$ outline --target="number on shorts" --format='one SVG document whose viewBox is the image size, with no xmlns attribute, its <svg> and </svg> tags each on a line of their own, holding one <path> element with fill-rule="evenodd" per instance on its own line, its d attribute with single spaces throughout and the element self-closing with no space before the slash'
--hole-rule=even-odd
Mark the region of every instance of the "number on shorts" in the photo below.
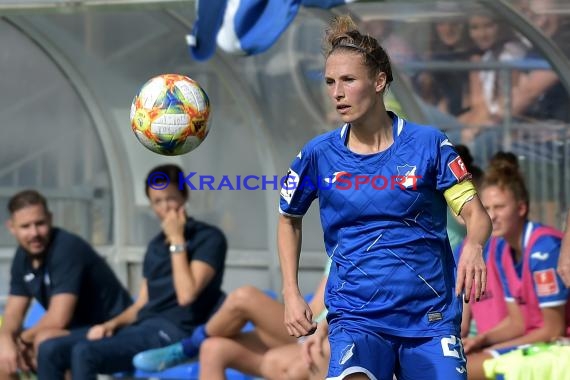
<svg viewBox="0 0 570 380">
<path fill-rule="evenodd" d="M 441 339 L 441 345 L 444 356 L 449 356 L 453 357 L 458 358 L 464 361 L 466 360 L 463 352 L 462 341 L 454 336 L 452 335 L 449 337 L 445 337 Z M 456 347 L 458 346 L 459 350 Z"/>
</svg>

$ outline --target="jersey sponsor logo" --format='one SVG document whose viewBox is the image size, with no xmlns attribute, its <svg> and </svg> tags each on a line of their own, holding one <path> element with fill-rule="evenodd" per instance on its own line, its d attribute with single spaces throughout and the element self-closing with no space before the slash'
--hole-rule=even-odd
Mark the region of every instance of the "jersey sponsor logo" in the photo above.
<svg viewBox="0 0 570 380">
<path fill-rule="evenodd" d="M 554 295 L 559 293 L 559 289 L 556 274 L 553 268 L 546 269 L 548 270 L 537 271 L 533 273 L 537 295 L 540 296 L 549 296 Z"/>
<path fill-rule="evenodd" d="M 34 273 L 29 273 L 25 275 L 24 274 L 24 278 L 23 276 L 25 282 L 31 282 L 35 277 Z"/>
<path fill-rule="evenodd" d="M 440 147 L 447 146 L 453 146 L 453 144 L 448 140 L 450 139 L 446 139 L 440 143 Z"/>
<path fill-rule="evenodd" d="M 402 166 L 397 166 L 398 176 L 402 178 L 399 184 L 407 188 L 414 186 L 415 189 L 417 178 L 419 178 L 415 175 L 416 171 L 416 166 L 408 165 L 410 164 L 406 164 Z"/>
<path fill-rule="evenodd" d="M 281 189 L 280 194 L 283 199 L 289 204 L 290 204 L 298 184 L 299 180 L 299 176 L 296 172 L 291 169 L 289 169 L 286 176 L 286 179 Z"/>
<path fill-rule="evenodd" d="M 531 258 L 543 261 L 547 260 L 549 257 L 549 253 L 547 252 L 542 252 L 536 251 L 538 252 L 532 252 L 530 256 Z"/>
<path fill-rule="evenodd" d="M 354 354 L 354 349 L 355 345 L 353 342 L 352 344 L 347 346 L 342 350 L 344 353 L 341 358 L 339 362 L 340 365 L 344 365 Z"/>
<path fill-rule="evenodd" d="M 460 372 L 458 373 L 462 374 L 466 372 L 466 368 L 463 366 L 459 367 L 457 367 L 455 368 L 457 372 Z"/>
<path fill-rule="evenodd" d="M 396 190 L 394 189 L 405 190 L 411 188 L 413 191 L 417 189 L 418 180 L 423 177 L 420 175 L 415 175 L 416 167 L 408 164 L 403 166 L 397 166 L 399 174 L 389 176 L 379 175 L 355 174 L 345 171 L 336 171 L 321 180 L 325 183 L 324 184 L 319 182 L 319 186 L 315 186 L 308 178 L 301 183 L 299 187 L 309 186 L 324 190 L 329 190 L 333 189 L 340 190 L 359 190 L 364 187 L 369 186 L 376 190 Z M 322 179 L 319 175 L 319 181 Z"/>
<path fill-rule="evenodd" d="M 469 173 L 464 163 L 461 158 L 461 157 L 458 156 L 448 164 L 448 166 L 453 174 L 457 180 L 459 182 L 468 177 Z"/>
</svg>

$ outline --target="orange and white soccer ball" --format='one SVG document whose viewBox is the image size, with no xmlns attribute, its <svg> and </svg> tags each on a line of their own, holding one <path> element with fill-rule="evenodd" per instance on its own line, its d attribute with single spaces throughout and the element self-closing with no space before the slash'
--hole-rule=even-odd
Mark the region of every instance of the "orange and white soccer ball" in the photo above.
<svg viewBox="0 0 570 380">
<path fill-rule="evenodd" d="M 208 96 L 201 86 L 194 80 L 186 76 L 177 74 L 163 74 L 150 79 L 144 84 L 132 103 L 130 114 L 131 127 L 138 140 L 147 148 L 156 153 L 169 156 L 185 154 L 197 148 L 206 137 L 209 131 L 209 121 L 211 109 Z"/>
</svg>

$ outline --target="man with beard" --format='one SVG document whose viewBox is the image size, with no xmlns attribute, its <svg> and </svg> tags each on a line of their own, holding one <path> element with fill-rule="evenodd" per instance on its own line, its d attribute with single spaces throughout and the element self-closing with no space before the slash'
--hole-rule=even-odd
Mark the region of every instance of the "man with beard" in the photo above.
<svg viewBox="0 0 570 380">
<path fill-rule="evenodd" d="M 41 379 L 42 367 L 59 365 L 52 360 L 41 360 L 50 354 L 42 351 L 54 348 L 45 343 L 38 351 L 41 343 L 55 337 L 63 337 L 70 342 L 84 339 L 87 329 L 94 324 L 100 323 L 120 313 L 132 303 L 131 297 L 101 256 L 83 239 L 63 229 L 52 226 L 52 217 L 45 198 L 35 190 L 24 190 L 14 195 L 8 202 L 9 219 L 5 224 L 18 243 L 11 268 L 10 291 L 5 308 L 4 320 L 0 330 L 0 380 L 15 378 L 19 372 L 37 371 Z M 33 298 L 47 311 L 35 325 L 27 329 L 22 329 L 22 324 Z M 60 370 L 63 377 L 65 366 Z"/>
</svg>

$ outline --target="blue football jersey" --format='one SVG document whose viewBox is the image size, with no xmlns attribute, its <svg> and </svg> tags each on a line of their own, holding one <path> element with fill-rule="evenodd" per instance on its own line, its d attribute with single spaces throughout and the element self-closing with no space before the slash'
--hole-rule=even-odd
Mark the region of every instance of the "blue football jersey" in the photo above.
<svg viewBox="0 0 570 380">
<path fill-rule="evenodd" d="M 543 224 L 527 221 L 523 230 L 522 243 L 523 250 L 530 249 L 527 265 L 530 272 L 534 290 L 540 307 L 554 307 L 566 304 L 569 296 L 569 292 L 556 270 L 560 253 L 561 242 L 561 238 L 556 236 L 546 234 L 535 241 L 532 247 L 528 247 L 532 237 Z M 512 257 L 510 247 L 506 246 L 507 249 L 500 249 L 496 257 L 497 266 L 505 294 L 505 298 L 507 302 L 525 302 L 518 299 L 512 293 L 513 289 L 503 264 L 503 255 L 508 255 Z M 520 281 L 523 279 L 524 263 L 522 260 L 513 264 Z"/>
<path fill-rule="evenodd" d="M 293 160 L 281 192 L 280 213 L 298 218 L 305 214 L 313 200 L 318 197 L 326 251 L 333 262 L 325 295 L 329 323 L 339 322 L 366 326 L 374 331 L 406 337 L 434 336 L 444 334 L 459 334 L 462 305 L 461 299 L 455 296 L 455 263 L 446 232 L 446 203 L 443 192 L 470 176 L 453 146 L 442 132 L 432 127 L 417 125 L 390 113 L 393 120 L 394 143 L 386 150 L 375 154 L 363 155 L 352 152 L 345 146 L 350 124 L 319 136 L 310 141 Z"/>
</svg>

